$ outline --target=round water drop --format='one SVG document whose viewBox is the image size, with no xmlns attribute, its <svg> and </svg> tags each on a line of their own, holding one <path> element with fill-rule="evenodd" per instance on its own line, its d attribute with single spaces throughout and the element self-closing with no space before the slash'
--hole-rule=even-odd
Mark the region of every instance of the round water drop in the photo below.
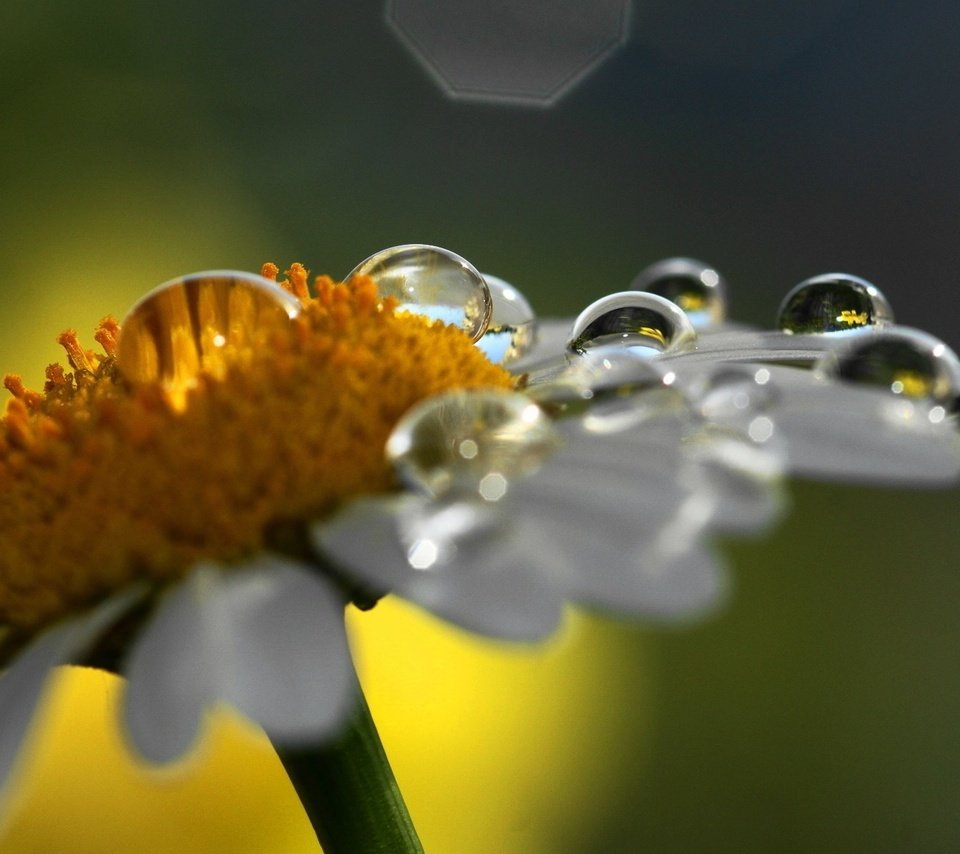
<svg viewBox="0 0 960 854">
<path fill-rule="evenodd" d="M 789 334 L 830 333 L 843 332 L 892 323 L 894 319 L 892 309 L 883 294 L 872 284 L 860 278 L 842 273 L 829 273 L 806 280 L 792 289 L 783 300 L 778 311 L 778 328 Z"/>
<path fill-rule="evenodd" d="M 417 314 L 460 328 L 475 342 L 484 335 L 490 322 L 493 305 L 489 288 L 480 273 L 465 259 L 443 248 L 421 244 L 409 244 L 397 246 L 380 251 L 360 263 L 348 276 L 366 275 L 374 280 L 382 297 L 393 297 L 398 303 L 398 310 Z"/>
<path fill-rule="evenodd" d="M 725 280 L 714 268 L 698 260 L 682 257 L 662 259 L 647 267 L 638 274 L 631 283 L 631 290 L 654 293 L 673 302 L 685 312 L 695 329 L 702 329 L 724 322 L 727 312 L 727 288 Z"/>
<path fill-rule="evenodd" d="M 960 407 L 960 362 L 954 351 L 936 338 L 922 331 L 904 327 L 897 327 L 863 336 L 851 341 L 847 346 L 822 358 L 816 367 L 820 374 L 849 382 L 880 387 L 904 398 L 926 400 L 950 413 L 956 413 Z"/>
<path fill-rule="evenodd" d="M 387 442 L 387 456 L 404 483 L 433 495 L 471 494 L 489 501 L 497 500 L 509 491 L 509 481 L 537 469 L 558 444 L 557 434 L 543 410 L 524 395 L 491 391 L 457 391 L 424 400 L 402 417 Z"/>
<path fill-rule="evenodd" d="M 626 348 L 616 344 L 591 348 L 580 358 L 572 362 L 565 372 L 557 378 L 561 381 L 566 380 L 590 389 L 595 400 L 628 397 L 641 392 L 669 387 L 676 376 L 639 354 L 632 348 Z"/>
<path fill-rule="evenodd" d="M 569 351 L 580 354 L 599 346 L 618 345 L 636 350 L 638 355 L 651 355 L 689 350 L 695 347 L 696 333 L 687 315 L 674 303 L 663 297 L 639 291 L 629 291 L 608 295 L 588 306 L 575 320 L 567 346 Z"/>
<path fill-rule="evenodd" d="M 487 329 L 476 345 L 496 364 L 509 364 L 527 353 L 536 341 L 536 320 L 534 312 L 522 293 L 509 283 L 495 276 L 485 273 L 483 277 L 489 289 L 492 301 L 492 315 Z"/>
<path fill-rule="evenodd" d="M 693 393 L 701 412 L 707 419 L 720 421 L 750 419 L 759 413 L 767 410 L 776 402 L 777 390 L 771 385 L 769 371 L 765 368 L 754 368 L 743 366 L 723 366 L 709 375 Z"/>
<path fill-rule="evenodd" d="M 616 345 L 593 348 L 576 359 L 551 381 L 529 387 L 526 392 L 555 420 L 578 419 L 583 427 L 593 432 L 615 432 L 637 424 L 656 413 L 664 414 L 688 408 L 681 391 L 673 386 L 677 376 L 668 369 L 628 348 Z"/>
<path fill-rule="evenodd" d="M 299 313 L 301 305 L 298 299 L 272 281 L 260 276 L 237 271 L 206 271 L 174 279 L 157 287 L 135 304 L 121 325 L 116 357 L 117 366 L 125 379 L 134 384 L 162 382 L 176 406 L 183 405 L 187 392 L 202 371 L 220 376 L 227 363 L 226 358 L 252 354 L 268 340 L 270 331 Z"/>
</svg>

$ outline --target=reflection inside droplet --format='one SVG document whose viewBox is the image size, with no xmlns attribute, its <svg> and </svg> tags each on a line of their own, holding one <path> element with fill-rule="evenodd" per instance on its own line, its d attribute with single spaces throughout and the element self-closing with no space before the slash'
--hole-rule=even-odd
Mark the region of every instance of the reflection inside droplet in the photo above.
<svg viewBox="0 0 960 854">
<path fill-rule="evenodd" d="M 508 364 L 520 358 L 528 352 L 536 341 L 536 320 L 534 312 L 525 297 L 511 284 L 495 276 L 485 273 L 483 275 L 490 292 L 492 303 L 492 314 L 487 330 L 476 344 L 492 362 L 499 364 Z"/>
<path fill-rule="evenodd" d="M 300 313 L 300 301 L 270 280 L 256 275 L 235 271 L 207 271 L 175 279 L 159 286 L 134 305 L 122 324 L 116 354 L 117 365 L 125 380 L 135 384 L 162 382 L 175 406 L 183 406 L 188 392 L 202 371 L 219 377 L 225 369 L 227 356 L 235 359 L 252 354 L 267 341 L 270 331 Z"/>
<path fill-rule="evenodd" d="M 642 270 L 631 283 L 630 290 L 649 292 L 663 297 L 674 303 L 686 313 L 694 327 L 698 330 L 724 322 L 727 312 L 727 289 L 725 281 L 715 269 L 695 259 L 676 257 L 659 261 Z"/>
<path fill-rule="evenodd" d="M 894 319 L 892 309 L 883 294 L 872 284 L 861 278 L 841 273 L 829 273 L 806 280 L 791 290 L 783 300 L 778 311 L 778 328 L 789 334 L 832 333 L 844 332 L 892 323 Z"/>
<path fill-rule="evenodd" d="M 357 265 L 347 278 L 359 275 L 369 276 L 377 284 L 381 297 L 391 297 L 397 301 L 398 310 L 417 314 L 460 328 L 474 341 L 478 341 L 488 328 L 493 308 L 490 291 L 482 276 L 469 262 L 449 250 L 424 244 L 408 244 L 388 248 L 376 253 Z"/>
<path fill-rule="evenodd" d="M 960 360 L 954 352 L 942 342 L 927 333 L 904 327 L 896 327 L 859 337 L 840 350 L 823 357 L 815 368 L 823 375 L 853 383 L 876 386 L 908 399 L 925 400 L 949 413 L 957 413 L 960 390 Z"/>
<path fill-rule="evenodd" d="M 507 492 L 508 478 L 520 477 L 536 469 L 557 445 L 559 440 L 549 419 L 537 405 L 524 395 L 488 391 L 454 392 L 431 398 L 415 407 L 400 420 L 387 443 L 387 455 L 404 483 L 433 495 L 452 494 L 478 495 L 486 501 L 497 501 Z"/>
<path fill-rule="evenodd" d="M 670 352 L 680 352 L 695 348 L 696 333 L 687 315 L 676 305 L 664 297 L 637 291 L 628 291 L 609 295 L 598 300 L 586 308 L 575 321 L 567 345 L 570 352 L 582 354 L 597 346 L 618 345 L 636 350 L 638 354 L 651 355 Z"/>
</svg>

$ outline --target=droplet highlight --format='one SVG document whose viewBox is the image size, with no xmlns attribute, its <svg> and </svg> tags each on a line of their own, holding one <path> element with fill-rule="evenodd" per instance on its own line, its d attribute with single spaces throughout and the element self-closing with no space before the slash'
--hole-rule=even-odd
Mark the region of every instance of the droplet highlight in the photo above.
<svg viewBox="0 0 960 854">
<path fill-rule="evenodd" d="M 426 400 L 409 411 L 399 422 L 387 442 L 387 456 L 401 479 L 409 486 L 432 495 L 468 495 L 488 501 L 497 501 L 509 491 L 510 481 L 537 469 L 557 446 L 559 441 L 552 424 L 541 408 L 524 395 L 489 391 L 462 391 L 448 393 Z"/>
<path fill-rule="evenodd" d="M 221 377 L 229 360 L 251 356 L 266 343 L 271 331 L 299 313 L 302 306 L 296 297 L 264 277 L 237 271 L 206 271 L 174 279 L 157 287 L 135 304 L 122 323 L 116 354 L 117 367 L 124 378 L 134 384 L 161 383 L 166 389 L 172 402 L 179 407 L 185 403 L 186 395 L 202 372 Z"/>
<path fill-rule="evenodd" d="M 674 257 L 661 260 L 645 268 L 632 281 L 630 289 L 634 291 L 643 291 L 659 295 L 674 303 L 686 313 L 695 329 L 703 329 L 725 322 L 727 315 L 727 285 L 725 280 L 713 267 L 695 259 L 683 257 Z"/>
<path fill-rule="evenodd" d="M 346 279 L 359 275 L 369 276 L 377 284 L 381 297 L 391 297 L 397 301 L 397 310 L 416 314 L 460 328 L 475 342 L 483 336 L 490 323 L 493 307 L 490 290 L 481 274 L 465 259 L 446 249 L 423 244 L 408 244 L 388 248 L 374 254 L 356 266 Z"/>
<path fill-rule="evenodd" d="M 821 375 L 853 383 L 882 388 L 905 399 L 923 400 L 950 413 L 960 412 L 960 360 L 955 352 L 940 340 L 922 331 L 904 327 L 898 327 L 857 338 L 841 349 L 822 358 L 815 368 Z"/>
<path fill-rule="evenodd" d="M 878 288 L 866 280 L 843 273 L 829 273 L 806 280 L 792 289 L 783 300 L 778 311 L 777 327 L 788 334 L 822 334 L 846 332 L 893 323 L 894 317 L 890 304 Z"/>
<path fill-rule="evenodd" d="M 591 349 L 601 346 L 617 345 L 635 350 L 638 355 L 653 355 L 686 351 L 695 348 L 697 334 L 689 318 L 677 305 L 665 298 L 654 294 L 636 291 L 629 291 L 608 295 L 588 306 L 578 317 L 574 323 L 567 346 L 570 352 L 582 355 Z"/>
<path fill-rule="evenodd" d="M 529 303 L 520 291 L 504 280 L 483 272 L 483 277 L 489 289 L 492 302 L 492 313 L 487 330 L 476 344 L 493 363 L 508 364 L 524 356 L 536 342 L 536 317 Z"/>
</svg>

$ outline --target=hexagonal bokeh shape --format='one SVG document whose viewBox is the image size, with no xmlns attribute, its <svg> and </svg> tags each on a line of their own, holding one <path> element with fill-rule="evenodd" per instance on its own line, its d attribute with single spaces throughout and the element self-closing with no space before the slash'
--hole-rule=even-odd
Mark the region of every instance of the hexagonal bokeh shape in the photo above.
<svg viewBox="0 0 960 854">
<path fill-rule="evenodd" d="M 451 97 L 481 101 L 550 106 L 620 47 L 627 38 L 631 0 L 483 0 L 388 0 L 386 13 L 389 26 Z"/>
</svg>

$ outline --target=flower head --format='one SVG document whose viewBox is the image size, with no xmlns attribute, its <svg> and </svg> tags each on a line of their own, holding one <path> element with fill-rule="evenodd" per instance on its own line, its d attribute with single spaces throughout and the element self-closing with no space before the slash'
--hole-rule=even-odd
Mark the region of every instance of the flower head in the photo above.
<svg viewBox="0 0 960 854">
<path fill-rule="evenodd" d="M 122 325 L 107 318 L 95 333 L 103 352 L 86 351 L 73 331 L 61 336 L 70 367 L 50 366 L 42 393 L 8 376 L 11 397 L 0 435 L 0 613 L 11 670 L 0 682 L 0 774 L 11 765 L 51 666 L 70 661 L 125 662 L 127 731 L 142 754 L 158 762 L 174 758 L 190 747 L 205 708 L 223 700 L 260 723 L 275 740 L 297 743 L 330 734 L 350 707 L 353 684 L 341 607 L 393 591 L 469 629 L 504 638 L 533 641 L 553 631 L 568 600 L 619 613 L 671 619 L 703 613 L 722 599 L 727 577 L 709 545 L 710 533 L 759 531 L 777 517 L 783 471 L 838 478 L 949 482 L 960 472 L 960 445 L 954 425 L 960 365 L 945 345 L 893 326 L 887 303 L 860 280 L 818 279 L 787 296 L 781 331 L 763 334 L 726 323 L 723 279 L 691 259 L 672 259 L 640 274 L 633 290 L 602 298 L 571 323 L 543 323 L 537 342 L 533 314 L 516 289 L 436 247 L 404 246 L 373 255 L 340 285 L 293 265 L 278 284 L 276 267 L 266 264 L 260 277 L 219 270 L 166 283 L 137 304 Z"/>
</svg>

